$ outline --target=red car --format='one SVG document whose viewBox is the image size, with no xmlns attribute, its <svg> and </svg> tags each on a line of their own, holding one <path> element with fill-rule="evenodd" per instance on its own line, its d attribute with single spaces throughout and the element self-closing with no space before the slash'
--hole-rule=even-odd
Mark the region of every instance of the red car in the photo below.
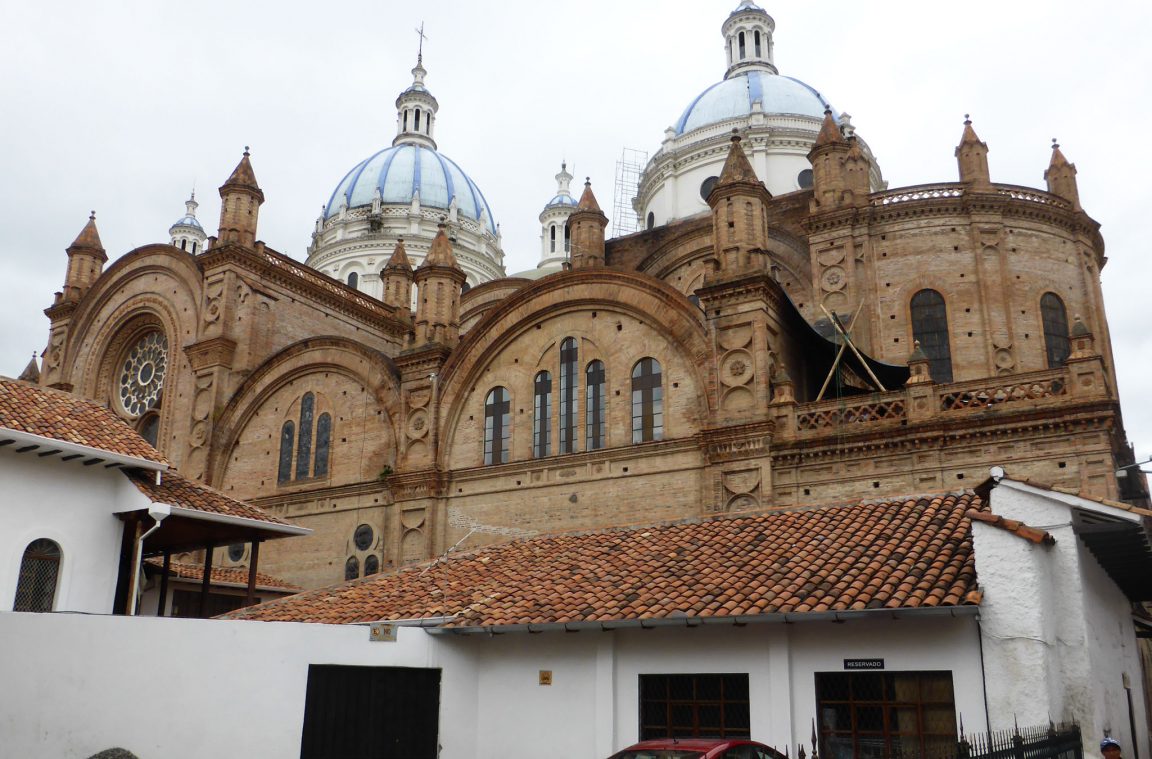
<svg viewBox="0 0 1152 759">
<path fill-rule="evenodd" d="M 754 741 L 739 739 L 722 739 L 688 738 L 681 739 L 665 738 L 640 742 L 613 755 L 609 759 L 786 759 L 785 755 L 768 746 Z"/>
</svg>

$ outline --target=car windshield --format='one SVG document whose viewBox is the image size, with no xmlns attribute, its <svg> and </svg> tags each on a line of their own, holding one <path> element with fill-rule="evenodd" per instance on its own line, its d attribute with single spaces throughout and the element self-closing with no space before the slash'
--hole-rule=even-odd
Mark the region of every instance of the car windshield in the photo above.
<svg viewBox="0 0 1152 759">
<path fill-rule="evenodd" d="M 615 755 L 612 759 L 700 759 L 705 755 L 701 752 L 688 750 L 666 749 L 649 749 L 645 750 L 633 750 L 625 751 Z"/>
</svg>

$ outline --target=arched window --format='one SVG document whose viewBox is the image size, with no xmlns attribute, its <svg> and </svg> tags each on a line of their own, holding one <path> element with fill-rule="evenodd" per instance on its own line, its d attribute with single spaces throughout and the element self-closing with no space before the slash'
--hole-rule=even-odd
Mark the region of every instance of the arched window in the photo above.
<svg viewBox="0 0 1152 759">
<path fill-rule="evenodd" d="M 588 364 L 585 372 L 586 382 L 585 404 L 586 414 L 586 450 L 597 450 L 606 447 L 606 383 L 604 364 L 597 359 Z"/>
<path fill-rule="evenodd" d="M 577 391 L 578 351 L 576 339 L 570 337 L 563 340 L 560 347 L 560 391 L 559 426 L 559 454 L 576 452 L 577 422 Z"/>
<path fill-rule="evenodd" d="M 754 41 L 755 57 L 761 57 L 761 36 L 758 30 L 754 32 Z"/>
<path fill-rule="evenodd" d="M 1066 309 L 1061 299 L 1054 293 L 1049 292 L 1044 294 L 1041 299 L 1041 312 L 1046 350 L 1047 364 L 1049 368 L 1056 368 L 1064 365 L 1070 353 L 1070 343 Z"/>
<path fill-rule="evenodd" d="M 551 408 L 552 379 L 549 372 L 541 371 L 536 375 L 534 383 L 533 455 L 538 458 L 550 456 Z"/>
<path fill-rule="evenodd" d="M 417 107 L 414 112 L 414 127 L 415 131 L 420 131 L 421 114 L 421 110 Z"/>
<path fill-rule="evenodd" d="M 315 415 L 316 400 L 314 393 L 308 392 L 301 398 L 299 424 L 294 420 L 285 420 L 281 429 L 277 476 L 277 484 L 283 485 L 295 480 L 327 477 L 329 472 L 332 432 L 332 416 L 327 412 Z"/>
<path fill-rule="evenodd" d="M 180 242 L 181 251 L 182 250 L 187 250 L 187 240 L 183 238 Z"/>
<path fill-rule="evenodd" d="M 194 255 L 197 251 L 197 244 L 194 240 L 192 243 L 192 245 L 191 251 Z"/>
<path fill-rule="evenodd" d="M 741 31 L 738 38 L 739 50 L 739 57 L 742 61 L 746 56 L 746 52 L 745 33 Z"/>
<path fill-rule="evenodd" d="M 510 426 L 510 397 L 505 387 L 496 387 L 489 392 L 485 402 L 484 451 L 484 465 L 508 463 L 509 458 Z"/>
<path fill-rule="evenodd" d="M 295 436 L 295 423 L 290 420 L 283 423 L 280 440 L 280 449 L 277 484 L 285 484 L 291 480 L 293 451 Z"/>
<path fill-rule="evenodd" d="M 564 252 L 569 254 L 571 245 L 571 239 L 570 230 L 566 224 L 563 231 L 564 247 Z"/>
<path fill-rule="evenodd" d="M 661 440 L 663 436 L 662 374 L 659 362 L 652 358 L 646 357 L 637 362 L 632 371 L 632 433 L 633 443 L 638 443 Z"/>
<path fill-rule="evenodd" d="M 408 130 L 409 118 L 409 112 L 406 108 L 403 113 L 403 130 L 406 131 Z"/>
<path fill-rule="evenodd" d="M 351 556 L 346 560 L 344 576 L 346 581 L 356 579 L 360 576 L 360 564 L 359 559 L 355 556 Z"/>
<path fill-rule="evenodd" d="M 648 212 L 646 220 L 646 228 L 650 230 L 654 228 L 655 222 L 654 212 Z"/>
<path fill-rule="evenodd" d="M 301 402 L 301 406 L 297 448 L 297 457 L 295 475 L 296 479 L 308 479 L 312 447 L 315 397 L 313 393 L 309 392 L 304 394 Z"/>
<path fill-rule="evenodd" d="M 374 553 L 366 557 L 363 564 L 364 570 L 364 576 L 368 576 L 373 575 L 379 572 L 380 562 L 379 558 Z"/>
<path fill-rule="evenodd" d="M 550 252 L 554 253 L 556 250 L 556 227 L 554 224 L 550 226 Z"/>
<path fill-rule="evenodd" d="M 160 418 L 158 413 L 154 411 L 150 411 L 145 414 L 137 424 L 137 429 L 141 437 L 154 447 L 158 445 L 158 438 Z"/>
<path fill-rule="evenodd" d="M 912 297 L 910 304 L 910 313 L 914 340 L 919 341 L 921 348 L 929 360 L 930 372 L 934 381 L 944 383 L 953 382 L 946 306 L 943 297 L 936 290 L 926 289 L 918 292 Z"/>
<path fill-rule="evenodd" d="M 350 272 L 347 277 L 347 285 L 353 288 L 358 288 L 358 272 Z"/>
<path fill-rule="evenodd" d="M 59 545 L 51 540 L 42 538 L 33 541 L 25 549 L 21 563 L 13 607 L 13 611 L 40 612 L 49 612 L 53 610 L 59 574 L 62 553 Z"/>
</svg>

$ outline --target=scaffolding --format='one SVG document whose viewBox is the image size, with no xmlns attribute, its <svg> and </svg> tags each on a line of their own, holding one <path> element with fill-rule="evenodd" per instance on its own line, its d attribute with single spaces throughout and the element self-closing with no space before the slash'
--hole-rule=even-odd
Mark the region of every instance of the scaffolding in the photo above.
<svg viewBox="0 0 1152 759">
<path fill-rule="evenodd" d="M 648 160 L 648 154 L 643 151 L 623 147 L 621 157 L 617 162 L 612 221 L 613 220 L 612 237 L 618 237 L 636 232 L 641 228 L 639 216 L 633 204 L 638 192 L 641 176 Z"/>
</svg>

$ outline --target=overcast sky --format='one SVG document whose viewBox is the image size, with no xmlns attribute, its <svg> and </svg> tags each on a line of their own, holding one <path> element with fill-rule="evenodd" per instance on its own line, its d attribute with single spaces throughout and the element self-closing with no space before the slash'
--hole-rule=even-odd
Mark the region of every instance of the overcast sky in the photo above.
<svg viewBox="0 0 1152 759">
<path fill-rule="evenodd" d="M 568 3 L 443 1 L 433 3 L 252 1 L 0 2 L 0 17 L 7 32 L 0 56 L 0 374 L 16 375 L 47 340 L 48 322 L 42 313 L 63 281 L 67 247 L 95 208 L 102 240 L 111 260 L 149 242 L 164 242 L 194 184 L 205 229 L 214 234 L 219 212 L 218 188 L 250 144 L 254 169 L 266 196 L 258 234 L 269 246 L 303 261 L 318 210 L 350 167 L 390 143 L 395 131 L 395 96 L 410 83 L 420 22 L 425 23 L 427 84 L 440 103 L 436 140 L 481 188 L 502 227 L 508 273 L 533 267 L 540 256 L 538 214 L 555 189 L 553 177 L 565 157 L 579 184 L 588 175 L 602 207 L 611 215 L 616 161 L 625 147 L 654 153 L 666 128 L 701 90 L 722 78 L 725 67 L 720 26 L 738 0 L 584 0 Z M 892 187 L 956 179 L 955 148 L 966 112 L 989 149 L 992 181 L 1042 187 L 1053 136 L 1077 168 L 1082 205 L 1101 224 L 1109 260 L 1103 276 L 1128 434 L 1142 460 L 1152 454 L 1152 374 L 1148 277 L 1152 264 L 1148 241 L 1152 47 L 1144 38 L 1152 24 L 1152 2 L 990 2 L 765 2 L 776 21 L 775 61 L 780 71 L 818 88 L 838 110 L 849 112 Z"/>
</svg>

